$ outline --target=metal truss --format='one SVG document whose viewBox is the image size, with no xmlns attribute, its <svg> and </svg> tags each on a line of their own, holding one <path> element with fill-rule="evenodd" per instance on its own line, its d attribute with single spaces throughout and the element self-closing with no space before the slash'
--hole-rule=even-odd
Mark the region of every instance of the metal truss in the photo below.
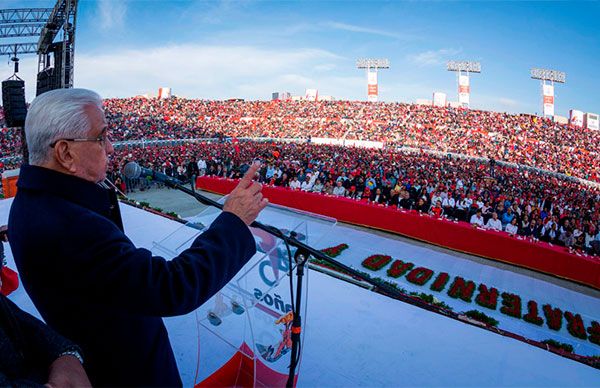
<svg viewBox="0 0 600 388">
<path fill-rule="evenodd" d="M 37 43 L 17 43 L 15 44 L 6 44 L 0 45 L 0 56 L 5 55 L 13 55 L 37 53 Z"/>
<path fill-rule="evenodd" d="M 56 0 L 54 8 L 28 8 L 0 10 L 0 38 L 37 37 L 37 43 L 31 42 L 20 42 L 0 45 L 0 55 L 11 55 L 15 64 L 15 72 L 18 71 L 18 54 L 38 53 L 38 72 L 54 69 L 56 80 L 55 85 L 64 88 L 73 87 L 75 30 L 78 0 Z M 54 43 L 55 38 L 61 34 L 62 39 Z"/>
<path fill-rule="evenodd" d="M 44 25 L 40 23 L 26 23 L 24 24 L 0 24 L 0 38 L 24 37 L 29 36 L 39 36 L 41 32 Z"/>
<path fill-rule="evenodd" d="M 5 38 L 34 37 L 39 36 L 51 13 L 52 8 L 24 8 L 20 9 L 0 9 L 0 39 Z M 23 41 L 14 43 L 0 45 L 0 56 L 5 55 L 16 56 L 22 54 L 26 54 L 37 53 L 37 43 Z"/>
<path fill-rule="evenodd" d="M 77 6 L 77 0 L 58 0 L 50 15 L 38 41 L 38 51 L 41 53 L 47 53 L 49 47 L 58 33 L 61 27 L 72 28 L 74 29 L 74 23 Z"/>
<path fill-rule="evenodd" d="M 31 23 L 45 23 L 48 19 L 52 10 L 51 8 L 24 8 L 22 9 L 8 9 L 0 10 L 0 24 Z"/>
<path fill-rule="evenodd" d="M 57 0 L 55 7 L 52 10 L 46 24 L 42 30 L 38 42 L 37 50 L 38 54 L 38 74 L 54 66 L 55 77 L 58 77 L 58 84 L 62 88 L 69 88 L 73 87 L 74 66 L 74 50 L 75 40 L 76 18 L 78 0 Z M 52 43 L 61 30 L 62 32 L 62 42 Z M 57 49 L 57 44 L 60 44 L 60 49 Z M 53 61 L 49 60 L 52 56 Z"/>
</svg>

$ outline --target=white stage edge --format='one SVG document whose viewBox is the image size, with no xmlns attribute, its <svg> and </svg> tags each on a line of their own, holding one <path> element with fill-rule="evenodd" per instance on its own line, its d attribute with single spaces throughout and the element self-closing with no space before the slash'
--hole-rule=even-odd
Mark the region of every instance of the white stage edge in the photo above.
<svg viewBox="0 0 600 388">
<path fill-rule="evenodd" d="M 600 386 L 600 371 L 590 367 L 518 341 L 402 303 L 317 272 L 309 272 L 308 313 L 304 318 L 305 342 L 298 387 L 327 386 L 596 386 Z M 196 360 L 189 355 L 196 355 L 199 340 L 201 353 L 210 354 L 212 340 L 206 330 L 198 330 L 193 315 L 165 319 L 185 386 L 193 386 L 196 370 Z M 121 205 L 126 232 L 136 245 L 150 249 L 153 243 L 179 228 L 181 224 L 127 205 Z M 39 315 L 21 286 L 9 297 L 27 311 Z M 598 301 L 582 295 L 582 299 L 569 294 L 568 301 L 579 300 L 578 307 L 590 314 L 598 314 Z M 11 200 L 1 200 L 0 205 L 0 225 L 7 222 Z M 347 240 L 353 236 L 345 235 L 346 241 L 336 241 L 333 235 L 328 238 L 336 243 L 368 244 L 368 240 L 361 242 Z M 512 285 L 519 291 L 531 280 L 523 279 Z M 6 246 L 9 266 L 15 268 L 10 249 Z M 221 355 L 211 354 L 215 364 L 219 364 Z M 489 281 L 493 284 L 496 274 L 489 273 Z M 357 265 L 353 254 L 347 263 Z M 408 249 L 413 244 L 402 242 Z M 435 268 L 434 263 L 423 263 Z M 414 245 L 414 249 L 427 249 Z M 450 255 L 445 259 L 452 260 Z"/>
</svg>

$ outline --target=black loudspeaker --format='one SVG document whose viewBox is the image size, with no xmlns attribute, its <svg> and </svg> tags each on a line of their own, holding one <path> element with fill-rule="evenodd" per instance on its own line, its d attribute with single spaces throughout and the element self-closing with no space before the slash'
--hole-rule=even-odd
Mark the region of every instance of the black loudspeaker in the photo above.
<svg viewBox="0 0 600 388">
<path fill-rule="evenodd" d="M 37 81 L 36 96 L 46 92 L 52 90 L 51 80 L 53 73 L 53 69 L 51 68 L 41 71 L 37 76 Z"/>
<path fill-rule="evenodd" d="M 6 80 L 2 82 L 2 102 L 4 113 L 6 127 L 22 127 L 24 126 L 27 109 L 25 99 L 24 81 L 20 80 Z"/>
<path fill-rule="evenodd" d="M 48 91 L 61 88 L 63 84 L 65 85 L 69 84 L 71 64 L 71 59 L 69 55 L 66 55 L 66 63 L 63 63 L 63 59 L 62 55 L 63 51 L 63 41 L 51 44 L 46 55 L 46 68 L 37 74 L 37 82 L 36 97 Z M 64 81 L 61 79 L 63 68 L 65 68 Z M 72 50 L 70 43 L 67 48 L 67 51 Z"/>
</svg>

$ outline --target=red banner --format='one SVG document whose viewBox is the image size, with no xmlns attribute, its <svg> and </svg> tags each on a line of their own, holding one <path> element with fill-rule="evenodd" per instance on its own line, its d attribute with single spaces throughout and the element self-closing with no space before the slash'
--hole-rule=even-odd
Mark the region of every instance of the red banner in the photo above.
<svg viewBox="0 0 600 388">
<path fill-rule="evenodd" d="M 421 214 L 414 211 L 401 211 L 393 208 L 345 198 L 305 192 L 276 187 L 263 186 L 263 195 L 273 203 L 331 217 L 343 222 L 384 230 L 455 250 L 515 265 L 584 284 L 600 290 L 600 259 L 571 253 L 565 248 L 542 242 L 535 242 L 511 236 L 503 232 L 475 228 L 464 221 L 458 223 Z M 197 188 L 226 195 L 235 187 L 238 181 L 209 177 L 199 177 L 197 181 Z"/>
</svg>

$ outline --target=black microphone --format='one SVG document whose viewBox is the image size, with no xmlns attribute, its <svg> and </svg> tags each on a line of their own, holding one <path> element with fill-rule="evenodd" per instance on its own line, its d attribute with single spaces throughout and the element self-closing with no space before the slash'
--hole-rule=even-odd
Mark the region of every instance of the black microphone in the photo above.
<svg viewBox="0 0 600 388">
<path fill-rule="evenodd" d="M 142 167 L 137 163 L 132 161 L 127 163 L 126 163 L 122 170 L 124 176 L 129 179 L 135 179 L 139 178 L 152 177 L 153 180 L 164 183 L 168 183 L 169 182 L 181 184 L 182 182 L 177 179 L 151 169 Z"/>
</svg>

